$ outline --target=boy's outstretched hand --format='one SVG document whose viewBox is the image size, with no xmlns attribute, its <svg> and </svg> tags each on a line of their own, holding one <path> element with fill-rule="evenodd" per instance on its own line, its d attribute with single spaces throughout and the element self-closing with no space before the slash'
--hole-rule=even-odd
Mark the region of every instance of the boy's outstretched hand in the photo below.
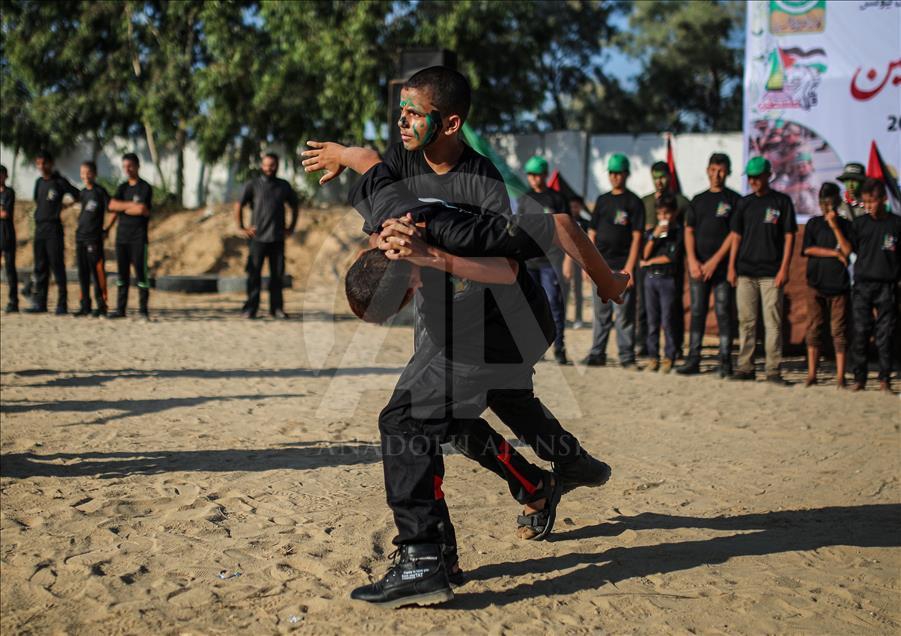
<svg viewBox="0 0 901 636">
<path fill-rule="evenodd" d="M 321 142 L 310 140 L 306 144 L 313 149 L 301 152 L 301 156 L 308 157 L 301 162 L 306 173 L 326 171 L 319 181 L 320 186 L 340 175 L 345 168 L 341 160 L 345 146 L 332 142 Z"/>
<path fill-rule="evenodd" d="M 622 296 L 623 292 L 627 289 L 631 278 L 627 272 L 623 271 L 616 271 L 612 272 L 615 283 L 614 289 L 615 295 L 611 294 L 607 297 L 599 292 L 598 294 L 602 301 L 603 302 L 613 301 L 616 304 L 623 304 L 624 300 Z"/>
</svg>

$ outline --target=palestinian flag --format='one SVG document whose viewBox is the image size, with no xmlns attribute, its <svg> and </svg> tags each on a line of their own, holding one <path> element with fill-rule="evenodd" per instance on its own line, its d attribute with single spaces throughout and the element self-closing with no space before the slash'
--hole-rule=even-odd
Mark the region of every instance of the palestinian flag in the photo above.
<svg viewBox="0 0 901 636">
<path fill-rule="evenodd" d="M 898 185 L 897 176 L 892 174 L 892 172 L 881 156 L 875 141 L 872 141 L 866 174 L 867 178 L 873 178 L 882 181 L 886 186 L 889 210 L 895 214 L 901 215 L 901 190 Z"/>
<path fill-rule="evenodd" d="M 582 198 L 558 171 L 560 170 L 554 170 L 549 177 L 547 184 L 550 189 L 559 193 L 565 198 L 567 202 L 571 201 L 575 198 Z M 586 222 L 591 220 L 591 215 L 587 209 L 583 200 L 580 212 L 580 219 Z"/>
<path fill-rule="evenodd" d="M 671 141 L 671 137 L 667 136 L 667 157 L 666 161 L 669 169 L 669 189 L 675 194 L 681 194 L 682 190 L 676 169 L 675 161 Z"/>
</svg>

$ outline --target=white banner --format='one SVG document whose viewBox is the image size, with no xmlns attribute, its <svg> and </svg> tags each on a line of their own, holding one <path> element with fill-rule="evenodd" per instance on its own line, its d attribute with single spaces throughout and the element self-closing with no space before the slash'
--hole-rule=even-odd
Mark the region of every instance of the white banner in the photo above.
<svg viewBox="0 0 901 636">
<path fill-rule="evenodd" d="M 818 212 L 818 189 L 824 181 L 836 181 L 846 162 L 857 162 L 867 166 L 871 144 L 874 140 L 882 156 L 897 180 L 901 157 L 901 0 L 849 1 L 803 0 L 771 0 L 748 2 L 744 94 L 744 118 L 745 158 L 764 154 L 773 164 L 773 187 L 793 197 L 800 221 Z"/>
</svg>

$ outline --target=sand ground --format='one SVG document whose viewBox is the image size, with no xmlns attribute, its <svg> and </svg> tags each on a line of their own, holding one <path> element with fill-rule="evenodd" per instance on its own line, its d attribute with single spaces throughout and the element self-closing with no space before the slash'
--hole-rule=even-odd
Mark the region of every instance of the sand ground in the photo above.
<svg viewBox="0 0 901 636">
<path fill-rule="evenodd" d="M 0 430 L 0 630 L 5 634 L 57 634 L 420 633 L 736 633 L 897 634 L 901 628 L 901 412 L 899 398 L 874 391 L 852 395 L 832 388 L 725 383 L 710 374 L 692 378 L 541 363 L 536 378 L 538 393 L 587 447 L 613 465 L 613 479 L 601 490 L 576 489 L 562 501 L 556 530 L 550 542 L 519 542 L 513 535 L 516 506 L 499 480 L 459 455 L 448 457 L 446 489 L 470 582 L 443 608 L 385 611 L 348 601 L 348 591 L 385 571 L 393 527 L 384 499 L 375 417 L 412 349 L 410 328 L 368 327 L 331 308 L 328 293 L 312 299 L 292 290 L 286 297 L 292 322 L 242 321 L 236 315 L 240 297 L 152 294 L 153 323 L 14 315 L 1 318 Z M 591 334 L 582 329 L 569 333 L 570 353 L 582 356 Z M 790 377 L 799 378 L 800 362 L 792 359 Z"/>
</svg>

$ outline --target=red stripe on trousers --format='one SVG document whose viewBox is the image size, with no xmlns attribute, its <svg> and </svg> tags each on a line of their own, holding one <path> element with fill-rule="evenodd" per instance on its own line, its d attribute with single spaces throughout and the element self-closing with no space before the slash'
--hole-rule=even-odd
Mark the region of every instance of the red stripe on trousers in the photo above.
<svg viewBox="0 0 901 636">
<path fill-rule="evenodd" d="M 434 489 L 435 501 L 444 499 L 444 494 L 442 489 L 442 485 L 443 481 L 441 477 L 435 474 L 434 479 Z"/>
<path fill-rule="evenodd" d="M 537 490 L 537 486 L 531 483 L 516 470 L 511 463 L 512 449 L 508 443 L 505 440 L 501 442 L 500 454 L 496 456 L 504 465 L 507 469 L 522 485 L 530 496 Z"/>
</svg>

